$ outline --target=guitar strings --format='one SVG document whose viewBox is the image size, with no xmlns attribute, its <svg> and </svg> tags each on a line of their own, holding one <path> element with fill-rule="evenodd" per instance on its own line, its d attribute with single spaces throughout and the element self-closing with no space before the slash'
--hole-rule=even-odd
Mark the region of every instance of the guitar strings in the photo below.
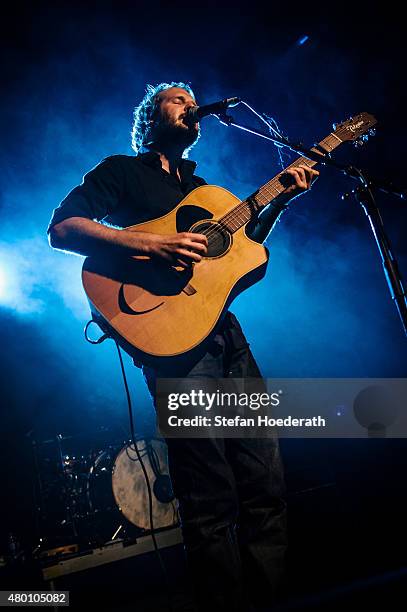
<svg viewBox="0 0 407 612">
<path fill-rule="evenodd" d="M 230 231 L 229 224 L 233 224 L 237 222 L 237 228 L 232 228 L 233 232 L 249 222 L 251 217 L 250 204 L 247 200 L 242 200 L 239 204 L 213 224 L 210 225 L 217 225 L 201 232 L 200 232 L 208 238 L 208 246 L 210 237 L 214 235 L 219 236 L 219 225 L 222 230 Z M 279 180 L 283 173 L 280 173 L 259 189 L 260 194 L 265 193 L 272 198 L 268 198 L 264 204 L 260 203 L 262 207 L 271 201 L 281 193 Z M 299 158 L 292 163 L 286 169 L 297 166 L 301 163 L 305 163 L 308 165 L 307 161 L 313 165 L 317 164 L 303 158 Z M 245 213 L 249 213 L 249 218 L 245 218 Z M 277 193 L 272 192 L 273 188 Z"/>
<path fill-rule="evenodd" d="M 250 213 L 250 205 L 247 200 L 243 200 L 233 209 L 220 218 L 218 222 L 222 229 L 229 229 L 227 224 L 237 221 L 239 226 L 233 229 L 235 231 L 241 227 L 242 218 L 238 218 L 248 212 Z M 280 179 L 284 172 L 281 172 L 262 187 L 259 190 L 260 194 L 265 193 L 269 196 L 263 206 L 282 193 Z M 298 166 L 300 163 L 304 163 L 309 167 L 315 166 L 317 162 L 301 157 L 296 159 L 293 163 L 289 165 L 286 169 Z M 216 228 L 203 233 L 208 236 L 217 231 Z M 248 219 L 244 219 L 244 223 L 247 223 L 250 219 L 251 214 Z M 274 189 L 277 193 L 273 193 Z"/>
<path fill-rule="evenodd" d="M 237 227 L 233 229 L 233 232 L 249 222 L 251 217 L 250 204 L 247 200 L 243 200 L 234 208 L 223 216 L 214 224 L 216 227 L 200 232 L 208 238 L 208 247 L 210 242 L 209 238 L 215 235 L 215 241 L 219 236 L 219 226 L 222 230 L 231 231 L 227 224 L 237 222 Z M 287 169 L 296 167 L 300 164 L 304 164 L 311 168 L 318 163 L 302 156 L 292 162 L 284 171 L 280 173 L 259 189 L 260 194 L 265 193 L 269 196 L 273 196 L 263 204 L 260 203 L 262 207 L 266 205 L 283 192 L 279 188 L 282 184 L 278 181 Z M 330 151 L 342 144 L 337 135 L 331 134 L 319 143 L 319 146 L 326 148 Z M 249 218 L 243 220 L 239 217 L 247 212 L 249 213 Z M 272 193 L 273 189 L 277 191 L 276 195 Z M 213 240 L 211 244 L 213 246 Z"/>
</svg>

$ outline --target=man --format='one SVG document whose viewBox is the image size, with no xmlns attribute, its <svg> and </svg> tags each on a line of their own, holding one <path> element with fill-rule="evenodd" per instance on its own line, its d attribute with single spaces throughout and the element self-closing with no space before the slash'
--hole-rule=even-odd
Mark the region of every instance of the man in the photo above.
<svg viewBox="0 0 407 612">
<path fill-rule="evenodd" d="M 265 601 L 271 601 L 282 575 L 286 543 L 282 468 L 276 440 L 168 439 L 170 473 L 179 503 L 184 541 L 199 610 L 248 610 L 247 598 L 260 593 Z M 191 88 L 183 83 L 162 84 L 148 88 L 146 96 L 135 111 L 132 141 L 137 157 L 121 155 L 108 157 L 86 175 L 82 184 L 76 187 L 54 212 L 49 228 L 50 242 L 53 247 L 85 255 L 112 256 L 147 255 L 170 265 L 189 268 L 205 256 L 208 239 L 203 235 L 186 232 L 167 236 L 133 232 L 101 223 L 101 219 L 121 228 L 159 217 L 173 209 L 188 193 L 206 182 L 194 174 L 196 164 L 187 159 L 187 154 L 199 138 L 200 128 L 187 120 L 187 110 L 197 104 Z M 180 361 L 165 369 L 142 368 L 153 397 L 156 377 L 261 377 L 260 373 L 237 319 L 228 312 L 222 324 L 201 355 L 192 362 Z M 252 239 L 262 243 L 289 201 L 308 189 L 318 173 L 306 166 L 287 170 L 291 183 L 280 197 L 265 209 L 249 231 Z"/>
</svg>

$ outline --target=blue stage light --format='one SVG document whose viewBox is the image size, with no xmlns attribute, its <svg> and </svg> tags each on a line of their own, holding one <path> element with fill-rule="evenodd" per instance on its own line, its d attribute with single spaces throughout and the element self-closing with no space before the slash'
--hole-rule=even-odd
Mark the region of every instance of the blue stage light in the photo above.
<svg viewBox="0 0 407 612">
<path fill-rule="evenodd" d="M 6 276 L 5 272 L 1 266 L 0 269 L 0 301 L 2 300 L 6 292 L 6 288 L 7 284 Z"/>
</svg>

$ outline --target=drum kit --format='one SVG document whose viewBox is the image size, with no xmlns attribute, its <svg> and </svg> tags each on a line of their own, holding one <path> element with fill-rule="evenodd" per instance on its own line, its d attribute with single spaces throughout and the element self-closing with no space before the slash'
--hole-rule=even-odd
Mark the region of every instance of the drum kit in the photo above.
<svg viewBox="0 0 407 612">
<path fill-rule="evenodd" d="M 159 438 L 144 438 L 136 440 L 137 452 L 132 442 L 127 441 L 81 452 L 70 452 L 73 448 L 80 449 L 80 444 L 75 444 L 73 437 L 64 437 L 59 434 L 54 438 L 34 445 L 34 455 L 37 477 L 36 490 L 39 538 L 49 546 L 58 546 L 62 543 L 77 542 L 81 547 L 101 546 L 116 539 L 132 540 L 151 531 L 151 517 L 154 530 L 173 528 L 179 524 L 177 501 L 174 496 L 168 471 L 167 450 L 165 442 Z M 152 501 L 152 512 L 150 517 L 150 505 L 147 485 L 141 462 L 144 466 L 150 486 Z"/>
</svg>

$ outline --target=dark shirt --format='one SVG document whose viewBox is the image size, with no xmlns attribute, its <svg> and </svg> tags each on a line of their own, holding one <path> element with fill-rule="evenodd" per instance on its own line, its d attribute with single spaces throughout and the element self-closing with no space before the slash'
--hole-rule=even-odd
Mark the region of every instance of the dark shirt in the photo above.
<svg viewBox="0 0 407 612">
<path fill-rule="evenodd" d="M 206 184 L 203 178 L 193 175 L 197 163 L 183 159 L 180 165 L 181 182 L 174 176 L 163 170 L 159 155 L 153 152 L 147 152 L 137 156 L 115 155 L 106 158 L 84 176 L 83 182 L 72 190 L 54 211 L 48 228 L 70 217 L 81 217 L 103 221 L 119 227 L 126 227 L 154 219 L 169 212 L 191 191 L 198 186 Z"/>
</svg>

